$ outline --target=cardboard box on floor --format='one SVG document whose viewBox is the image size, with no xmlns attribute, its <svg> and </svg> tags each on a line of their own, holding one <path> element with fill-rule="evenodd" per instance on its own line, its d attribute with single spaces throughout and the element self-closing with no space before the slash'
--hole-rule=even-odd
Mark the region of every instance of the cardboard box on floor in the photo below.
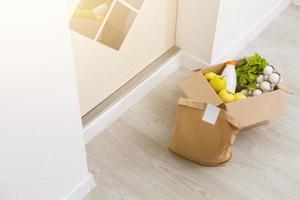
<svg viewBox="0 0 300 200">
<path fill-rule="evenodd" d="M 203 68 L 202 70 L 196 71 L 191 75 L 182 81 L 181 81 L 180 85 L 187 98 L 209 103 L 216 106 L 222 107 L 232 116 L 239 121 L 243 129 L 245 129 L 257 126 L 263 124 L 269 120 L 280 116 L 285 114 L 286 112 L 282 97 L 282 92 L 280 88 L 274 91 L 257 96 L 248 98 L 240 101 L 223 104 L 223 101 L 222 101 L 206 79 L 205 80 L 204 74 L 208 72 L 213 72 L 220 75 L 225 67 L 225 63 L 215 65 Z"/>
</svg>

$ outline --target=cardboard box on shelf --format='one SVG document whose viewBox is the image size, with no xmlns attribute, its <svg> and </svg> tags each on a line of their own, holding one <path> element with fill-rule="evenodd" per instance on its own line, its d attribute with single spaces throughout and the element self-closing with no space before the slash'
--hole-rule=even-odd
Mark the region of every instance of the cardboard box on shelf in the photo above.
<svg viewBox="0 0 300 200">
<path fill-rule="evenodd" d="M 278 89 L 268 93 L 265 93 L 261 95 L 252 97 L 239 101 L 223 104 L 223 101 L 222 101 L 206 79 L 205 80 L 204 74 L 208 72 L 213 72 L 220 75 L 225 67 L 225 63 L 215 65 L 203 68 L 202 70 L 196 71 L 191 75 L 182 81 L 181 81 L 180 85 L 183 91 L 187 98 L 209 103 L 216 106 L 223 106 L 226 111 L 232 116 L 239 121 L 243 129 L 266 123 L 268 120 L 284 115 L 286 111 L 283 101 L 282 95 L 281 86 L 278 86 Z M 284 91 L 286 89 L 282 86 Z"/>
</svg>

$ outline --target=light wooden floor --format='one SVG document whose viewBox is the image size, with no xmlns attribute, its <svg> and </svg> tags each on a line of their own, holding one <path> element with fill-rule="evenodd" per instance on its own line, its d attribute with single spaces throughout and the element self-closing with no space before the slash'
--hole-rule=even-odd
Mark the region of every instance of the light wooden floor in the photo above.
<svg viewBox="0 0 300 200">
<path fill-rule="evenodd" d="M 233 157 L 230 163 L 224 167 L 209 168 L 203 167 L 173 155 L 168 149 L 172 125 L 174 121 L 177 98 L 183 95 L 176 84 L 191 72 L 187 69 L 181 68 L 171 76 L 167 80 L 126 113 L 109 128 L 87 145 L 87 152 L 90 171 L 95 175 L 98 186 L 85 200 L 119 199 L 146 200 L 195 200 L 210 199 L 221 200 L 244 200 L 248 199 L 267 200 L 300 200 L 300 194 L 300 63 L 300 7 L 290 6 L 254 41 L 239 55 L 243 56 L 258 52 L 264 56 L 273 64 L 282 68 L 282 73 L 286 81 L 297 94 L 291 95 L 285 95 L 289 113 L 287 116 L 273 120 L 267 125 L 243 132 L 237 140 L 232 150 Z"/>
</svg>

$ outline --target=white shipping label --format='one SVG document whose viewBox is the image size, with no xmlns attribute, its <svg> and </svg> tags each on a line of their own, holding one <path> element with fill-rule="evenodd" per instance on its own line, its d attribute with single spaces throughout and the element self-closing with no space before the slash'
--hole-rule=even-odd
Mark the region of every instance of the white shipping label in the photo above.
<svg viewBox="0 0 300 200">
<path fill-rule="evenodd" d="M 220 108 L 217 107 L 210 104 L 207 104 L 207 106 L 204 113 L 202 120 L 209 123 L 213 125 L 215 125 L 218 118 L 220 112 Z"/>
</svg>

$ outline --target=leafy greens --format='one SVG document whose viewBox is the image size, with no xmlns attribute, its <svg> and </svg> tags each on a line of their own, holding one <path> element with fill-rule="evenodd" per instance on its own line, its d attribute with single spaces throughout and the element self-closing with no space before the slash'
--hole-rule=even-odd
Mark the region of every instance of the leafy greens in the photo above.
<svg viewBox="0 0 300 200">
<path fill-rule="evenodd" d="M 248 89 L 252 90 L 256 89 L 256 80 L 258 76 L 262 74 L 264 69 L 269 63 L 262 57 L 259 54 L 255 53 L 254 55 L 243 60 L 239 66 L 236 70 L 237 76 L 237 91 L 239 91 L 243 89 Z"/>
</svg>

